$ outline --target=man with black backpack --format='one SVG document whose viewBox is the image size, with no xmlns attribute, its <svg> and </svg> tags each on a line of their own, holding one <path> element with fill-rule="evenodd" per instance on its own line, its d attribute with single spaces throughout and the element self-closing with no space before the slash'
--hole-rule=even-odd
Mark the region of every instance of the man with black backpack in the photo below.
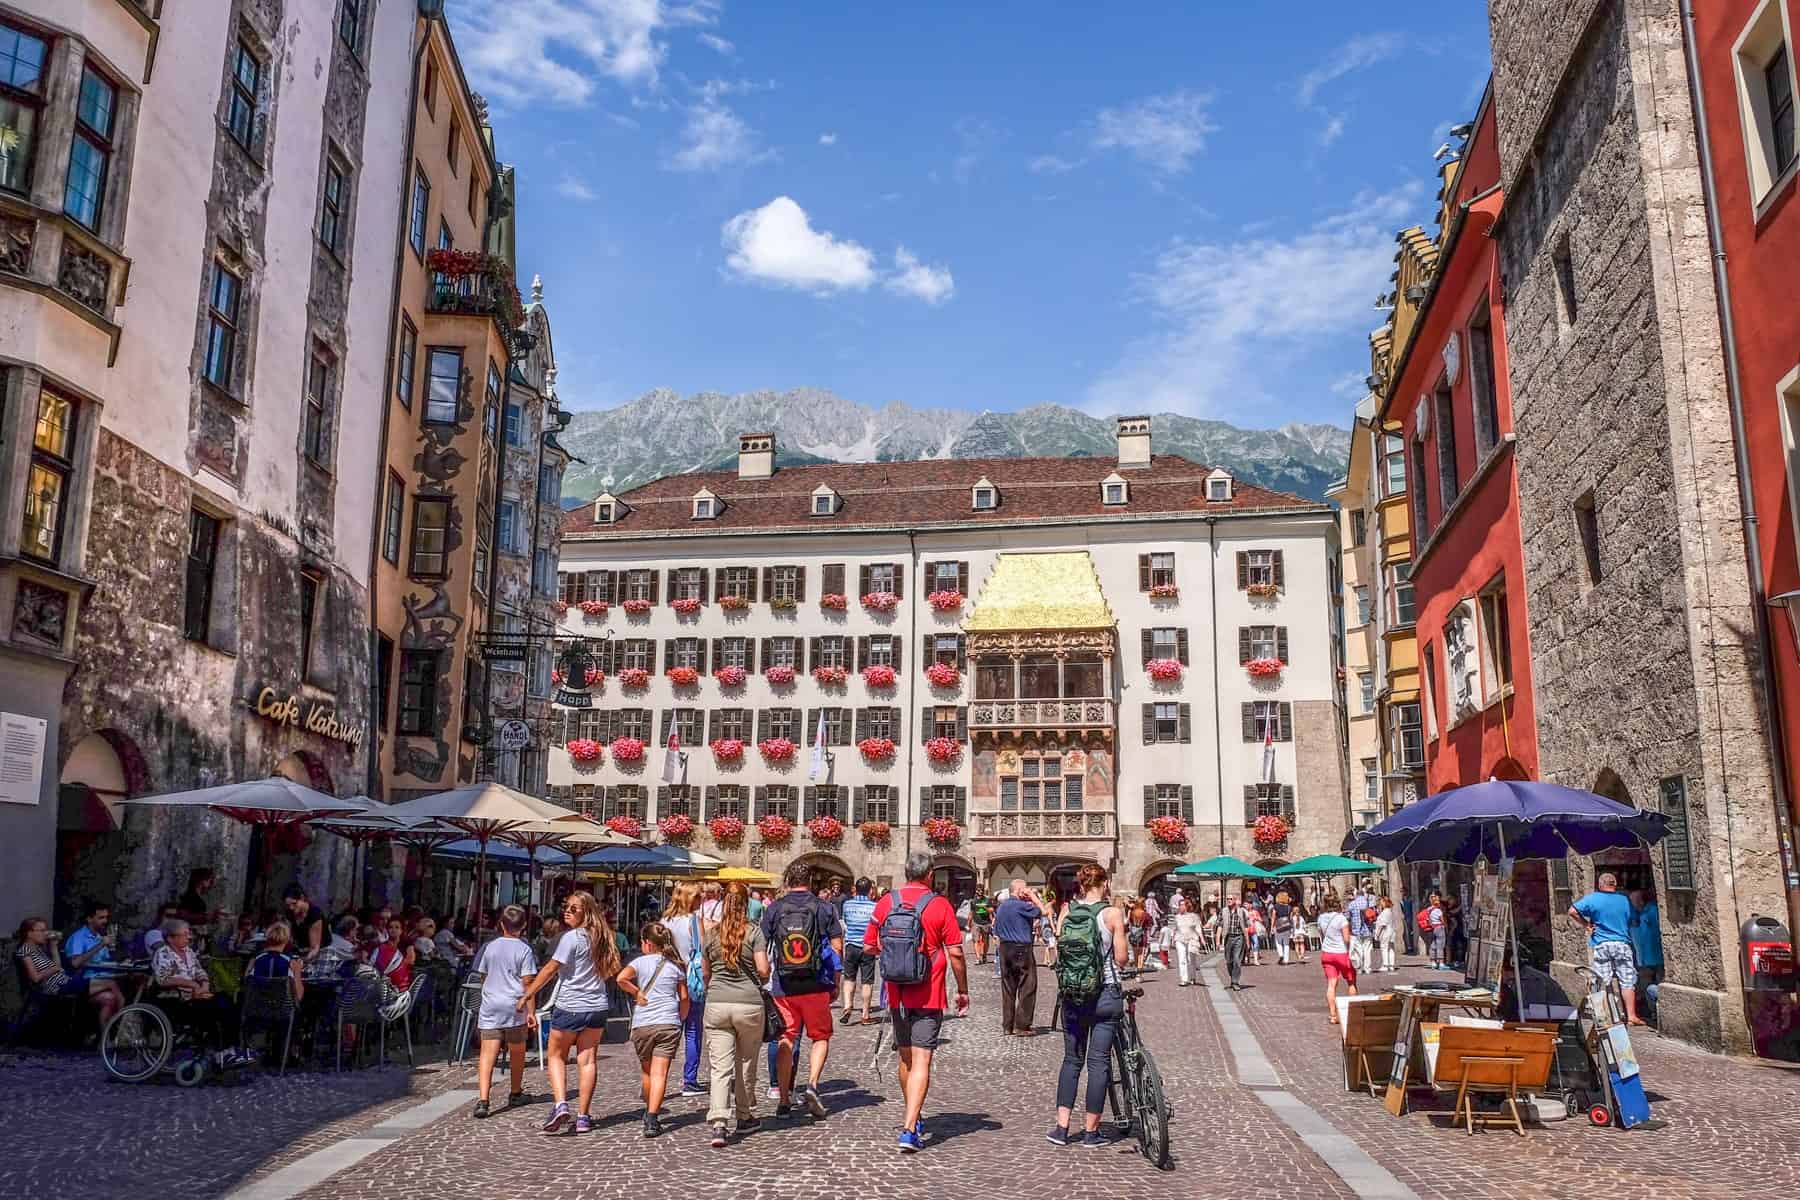
<svg viewBox="0 0 1800 1200">
<path fill-rule="evenodd" d="M 902 1154 L 914 1153 L 923 1146 L 922 1108 L 929 1089 L 931 1064 L 948 1001 L 946 984 L 948 971 L 953 969 L 959 991 L 957 1012 L 965 1016 L 969 1005 L 968 978 L 961 933 L 953 905 L 931 888 L 932 855 L 916 850 L 905 859 L 906 884 L 883 895 L 873 912 L 865 937 L 865 947 L 877 956 L 886 988 L 898 1061 L 898 1078 L 905 1100 L 905 1115 L 896 1145 Z"/>
<path fill-rule="evenodd" d="M 778 1117 L 789 1116 L 796 1067 L 794 1047 L 802 1030 L 811 1042 L 809 1081 L 800 1098 L 811 1118 L 822 1119 L 827 1113 L 817 1091 L 827 1060 L 833 1027 L 831 1004 L 836 979 L 826 979 L 827 952 L 840 969 L 844 958 L 841 928 L 836 908 L 815 896 L 810 887 L 810 867 L 796 860 L 784 872 L 785 893 L 767 906 L 760 920 L 773 963 L 771 992 L 785 1024 L 777 1055 Z"/>
</svg>

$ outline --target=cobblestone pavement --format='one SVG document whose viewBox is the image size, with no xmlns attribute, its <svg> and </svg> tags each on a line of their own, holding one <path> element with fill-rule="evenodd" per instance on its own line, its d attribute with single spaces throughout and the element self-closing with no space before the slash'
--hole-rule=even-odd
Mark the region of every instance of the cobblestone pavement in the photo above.
<svg viewBox="0 0 1800 1200">
<path fill-rule="evenodd" d="M 1240 1086 L 1209 990 L 1176 988 L 1172 971 L 1151 977 L 1138 1015 L 1174 1105 L 1172 1173 L 1158 1176 L 1125 1141 L 1095 1151 L 1046 1143 L 1061 1037 L 1010 1039 L 998 1034 L 993 977 L 976 970 L 972 1017 L 948 1023 L 926 1112 L 927 1150 L 903 1159 L 892 1146 L 900 1108 L 890 1053 L 873 1062 L 875 1028 L 837 1027 L 825 1093 L 831 1113 L 825 1122 L 772 1121 L 773 1102 L 758 1096 L 765 1128 L 719 1152 L 707 1146 L 703 1101 L 670 1099 L 664 1139 L 641 1139 L 634 1057 L 624 1042 L 604 1045 L 592 1135 L 546 1138 L 536 1128 L 548 1111 L 547 1086 L 535 1068 L 527 1079 L 534 1103 L 483 1122 L 470 1121 L 467 1108 L 386 1141 L 356 1165 L 304 1192 L 309 1200 L 417 1193 L 435 1197 L 584 1196 L 782 1197 L 823 1193 L 911 1200 L 973 1194 L 992 1200 L 1057 1195 L 1140 1198 L 1172 1189 L 1186 1196 L 1349 1197 L 1354 1191 L 1248 1088 Z M 1800 1192 L 1800 1073 L 1714 1056 L 1650 1036 L 1636 1039 L 1659 1129 L 1621 1133 L 1570 1121 L 1533 1129 L 1525 1140 L 1503 1130 L 1469 1136 L 1426 1112 L 1393 1119 L 1371 1097 L 1342 1091 L 1336 1035 L 1323 1018 L 1322 983 L 1316 960 L 1304 966 L 1248 968 L 1236 1006 L 1287 1090 L 1420 1197 L 1652 1195 L 1680 1199 Z M 216 1196 L 248 1181 L 282 1179 L 279 1169 L 335 1142 L 369 1146 L 373 1127 L 422 1101 L 473 1083 L 467 1067 L 292 1074 L 233 1089 L 110 1084 L 93 1058 L 29 1057 L 0 1071 L 9 1111 L 8 1153 L 0 1157 L 0 1197 L 65 1194 L 87 1197 Z M 1040 1025 L 1048 1019 L 1051 980 L 1042 975 Z M 1409 968 L 1393 980 L 1429 974 Z"/>
</svg>

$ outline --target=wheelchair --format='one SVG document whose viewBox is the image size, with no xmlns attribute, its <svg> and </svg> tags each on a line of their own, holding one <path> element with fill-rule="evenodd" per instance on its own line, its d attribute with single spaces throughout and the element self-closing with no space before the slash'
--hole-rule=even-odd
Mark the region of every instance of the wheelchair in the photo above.
<svg viewBox="0 0 1800 1200">
<path fill-rule="evenodd" d="M 100 1043 L 101 1062 L 110 1077 L 120 1082 L 141 1083 L 168 1076 L 180 1087 L 195 1087 L 210 1082 L 234 1086 L 247 1082 L 242 1070 L 251 1060 L 227 1050 L 209 1047 L 198 1028 L 203 1023 L 184 1000 L 141 996 L 114 1015 L 102 1032 Z"/>
</svg>

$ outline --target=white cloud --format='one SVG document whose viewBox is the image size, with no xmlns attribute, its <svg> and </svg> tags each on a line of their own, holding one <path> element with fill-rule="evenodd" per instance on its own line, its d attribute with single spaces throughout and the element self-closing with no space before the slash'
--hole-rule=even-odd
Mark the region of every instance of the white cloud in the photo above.
<svg viewBox="0 0 1800 1200">
<path fill-rule="evenodd" d="M 905 246 L 898 246 L 895 252 L 895 272 L 884 281 L 889 290 L 914 297 L 934 306 L 950 299 L 954 293 L 954 282 L 950 269 L 945 266 L 933 266 L 921 262 Z"/>
<path fill-rule="evenodd" d="M 1206 113 L 1212 97 L 1207 93 L 1184 90 L 1145 99 L 1121 109 L 1105 108 L 1095 117 L 1092 145 L 1097 149 L 1123 149 L 1159 172 L 1172 174 L 1186 171 L 1192 159 L 1204 148 L 1206 136 L 1218 128 Z"/>
<path fill-rule="evenodd" d="M 1031 172 L 1039 174 L 1062 174 L 1076 169 L 1082 165 L 1084 160 L 1070 160 L 1050 153 L 1034 157 L 1028 164 L 1028 168 Z"/>
<path fill-rule="evenodd" d="M 1153 308 L 1160 328 L 1129 346 L 1119 362 L 1090 386 L 1087 401 L 1095 411 L 1172 411 L 1193 414 L 1243 414 L 1260 405 L 1293 403 L 1293 397 L 1268 394 L 1263 384 L 1272 371 L 1295 363 L 1304 374 L 1308 355 L 1338 352 L 1336 338 L 1374 326 L 1379 316 L 1370 306 L 1385 288 L 1395 253 L 1394 232 L 1422 202 L 1423 185 L 1415 182 L 1388 193 L 1360 195 L 1348 210 L 1325 217 L 1290 235 L 1172 243 L 1135 282 L 1139 297 Z M 1318 389 L 1329 391 L 1342 381 L 1343 361 L 1331 360 L 1338 372 L 1313 371 Z"/>
<path fill-rule="evenodd" d="M 745 211 L 726 221 L 721 234 L 729 268 L 743 279 L 819 293 L 866 290 L 876 279 L 874 253 L 854 241 L 842 240 L 812 226 L 807 213 L 791 198 L 782 194 L 760 208 Z"/>
<path fill-rule="evenodd" d="M 837 133 L 828 131 L 820 134 L 818 138 L 818 144 L 822 146 L 832 146 L 836 144 L 838 140 Z"/>
<path fill-rule="evenodd" d="M 697 39 L 703 44 L 721 54 L 729 56 L 735 54 L 735 45 L 731 41 L 715 34 L 707 32 L 697 34 Z"/>
<path fill-rule="evenodd" d="M 684 171 L 710 171 L 732 166 L 747 165 L 773 157 L 773 153 L 763 148 L 756 132 L 732 110 L 708 94 L 700 102 L 689 107 L 681 136 L 681 148 L 667 158 L 665 165 L 668 169 Z"/>
<path fill-rule="evenodd" d="M 1405 39 L 1401 34 L 1382 33 L 1357 36 L 1335 50 L 1325 61 L 1303 76 L 1299 85 L 1299 102 L 1308 106 L 1313 104 L 1320 89 L 1332 82 L 1355 71 L 1377 64 L 1398 54 L 1405 45 Z"/>
<path fill-rule="evenodd" d="M 1331 114 L 1320 131 L 1318 140 L 1320 147 L 1329 147 L 1342 136 L 1345 129 L 1345 118 L 1340 114 Z"/>
<path fill-rule="evenodd" d="M 580 202 L 590 202 L 596 199 L 596 194 L 584 181 L 570 173 L 565 173 L 555 188 L 557 193 L 566 198 Z"/>
<path fill-rule="evenodd" d="M 451 0 L 451 15 L 462 61 L 472 86 L 500 106 L 523 106 L 532 102 L 574 107 L 589 103 L 600 81 L 610 81 L 632 87 L 654 86 L 667 53 L 667 33 L 679 27 L 706 27 L 717 20 L 717 3 L 670 4 L 660 0 Z"/>
</svg>

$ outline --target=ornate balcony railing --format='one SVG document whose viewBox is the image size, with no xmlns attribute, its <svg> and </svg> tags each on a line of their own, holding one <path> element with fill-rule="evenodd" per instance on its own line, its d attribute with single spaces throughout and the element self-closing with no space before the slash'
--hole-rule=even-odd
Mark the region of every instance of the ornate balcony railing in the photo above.
<svg viewBox="0 0 1800 1200">
<path fill-rule="evenodd" d="M 1035 700 L 978 700 L 970 709 L 970 727 L 975 730 L 1028 728 L 1043 729 L 1112 729 L 1116 724 L 1114 703 L 1108 699 L 1039 699 Z"/>
<path fill-rule="evenodd" d="M 1029 840 L 1038 839 L 1111 839 L 1116 831 L 1116 814 L 1110 811 L 1010 811 L 976 811 L 970 813 L 970 836 L 976 840 L 995 839 Z"/>
</svg>

